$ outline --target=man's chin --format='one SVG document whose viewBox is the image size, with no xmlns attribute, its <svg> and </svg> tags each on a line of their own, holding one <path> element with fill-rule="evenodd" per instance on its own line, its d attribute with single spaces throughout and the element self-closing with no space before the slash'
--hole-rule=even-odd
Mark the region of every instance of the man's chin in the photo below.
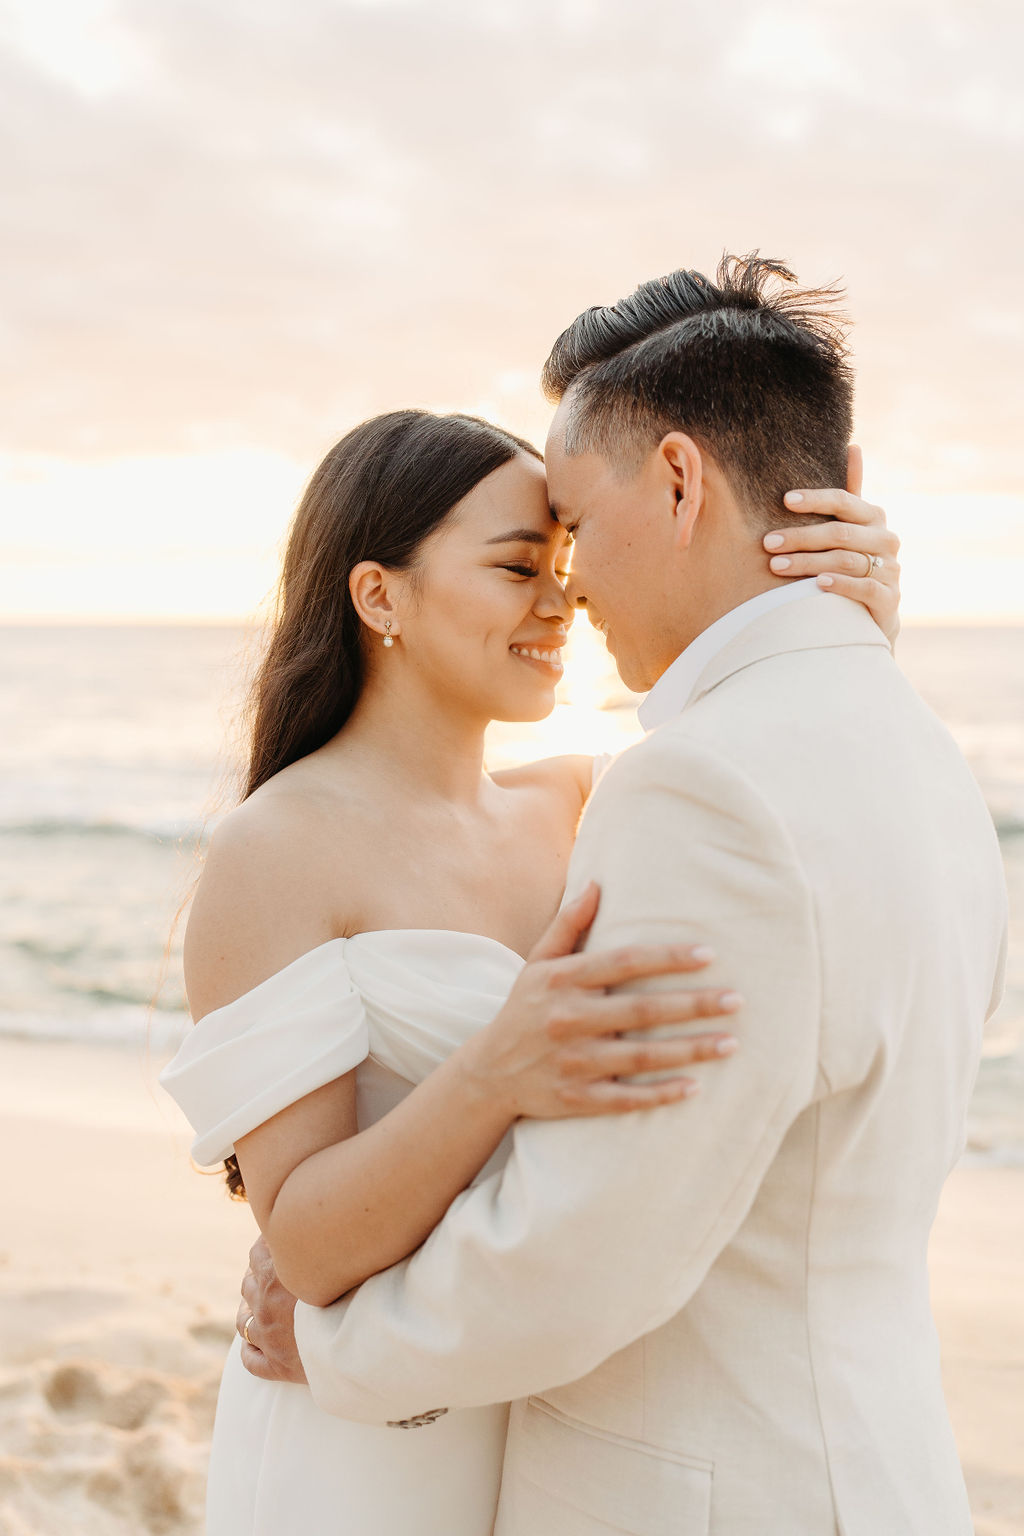
<svg viewBox="0 0 1024 1536">
<path fill-rule="evenodd" d="M 654 679 L 649 678 L 648 673 L 649 669 L 642 667 L 635 660 L 626 657 L 612 655 L 619 678 L 625 687 L 633 693 L 647 693 L 653 685 Z"/>
</svg>

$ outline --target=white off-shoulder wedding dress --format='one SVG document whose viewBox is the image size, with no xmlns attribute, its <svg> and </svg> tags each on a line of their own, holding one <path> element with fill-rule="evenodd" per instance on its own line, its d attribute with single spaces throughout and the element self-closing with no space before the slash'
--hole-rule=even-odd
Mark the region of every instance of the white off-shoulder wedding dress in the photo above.
<svg viewBox="0 0 1024 1536">
<path fill-rule="evenodd" d="M 201 1019 L 160 1079 L 185 1111 L 197 1134 L 192 1153 L 201 1165 L 216 1164 L 232 1151 L 235 1140 L 318 1087 L 356 1068 L 358 1121 L 361 1128 L 379 1119 L 449 1054 L 499 1012 L 524 962 L 517 953 L 484 936 L 451 931 L 397 929 L 339 938 L 310 951 L 242 997 Z M 260 1381 L 243 1370 L 237 1338 L 226 1363 L 218 1404 L 209 1475 L 206 1536 L 491 1536 L 499 1488 L 508 1414 L 505 1405 L 451 1412 L 413 1427 L 380 1427 L 333 1418 L 318 1408 L 305 1386 Z M 508 1151 L 502 1146 L 480 1177 L 484 1177 Z"/>
</svg>

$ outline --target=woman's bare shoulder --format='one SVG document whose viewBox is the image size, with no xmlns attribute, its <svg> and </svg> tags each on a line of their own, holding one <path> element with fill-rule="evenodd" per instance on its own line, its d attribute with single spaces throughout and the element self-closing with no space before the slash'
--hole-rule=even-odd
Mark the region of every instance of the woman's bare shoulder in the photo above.
<svg viewBox="0 0 1024 1536">
<path fill-rule="evenodd" d="M 358 854 L 359 828 L 366 824 L 357 804 L 315 793 L 315 785 L 294 774 L 286 782 L 283 773 L 222 818 L 210 838 L 186 929 L 184 951 L 186 989 L 194 1019 L 237 998 L 304 953 L 348 930 L 348 905 L 358 903 L 357 881 L 347 874 L 363 866 Z M 348 849 L 343 868 L 338 867 L 338 849 Z"/>
<path fill-rule="evenodd" d="M 577 814 L 590 794 L 594 761 L 592 757 L 579 754 L 556 756 L 538 760 L 491 774 L 495 782 L 506 788 L 542 788 L 565 797 Z"/>
</svg>

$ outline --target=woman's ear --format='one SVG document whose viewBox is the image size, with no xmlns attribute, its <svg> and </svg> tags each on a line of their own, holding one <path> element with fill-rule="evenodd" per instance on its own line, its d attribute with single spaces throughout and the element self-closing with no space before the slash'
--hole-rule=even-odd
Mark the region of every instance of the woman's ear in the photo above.
<svg viewBox="0 0 1024 1536">
<path fill-rule="evenodd" d="M 703 458 L 700 448 L 692 438 L 682 432 L 672 432 L 665 436 L 659 446 L 658 451 L 662 471 L 666 476 L 674 501 L 674 513 L 677 523 L 675 536 L 678 548 L 689 549 L 704 502 Z"/>
<path fill-rule="evenodd" d="M 349 590 L 355 610 L 364 624 L 375 633 L 397 637 L 400 633 L 400 624 L 396 616 L 395 602 L 397 595 L 395 574 L 376 562 L 364 561 L 355 566 L 349 575 Z"/>
</svg>

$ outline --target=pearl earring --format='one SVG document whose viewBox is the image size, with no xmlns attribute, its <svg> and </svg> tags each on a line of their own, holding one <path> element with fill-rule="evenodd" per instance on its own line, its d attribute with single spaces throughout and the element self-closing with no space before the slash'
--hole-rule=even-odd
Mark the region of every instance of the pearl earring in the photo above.
<svg viewBox="0 0 1024 1536">
<path fill-rule="evenodd" d="M 385 633 L 383 641 L 383 645 L 389 649 L 394 645 L 394 640 L 391 634 L 392 625 L 392 621 L 388 619 L 385 626 Z"/>
</svg>

